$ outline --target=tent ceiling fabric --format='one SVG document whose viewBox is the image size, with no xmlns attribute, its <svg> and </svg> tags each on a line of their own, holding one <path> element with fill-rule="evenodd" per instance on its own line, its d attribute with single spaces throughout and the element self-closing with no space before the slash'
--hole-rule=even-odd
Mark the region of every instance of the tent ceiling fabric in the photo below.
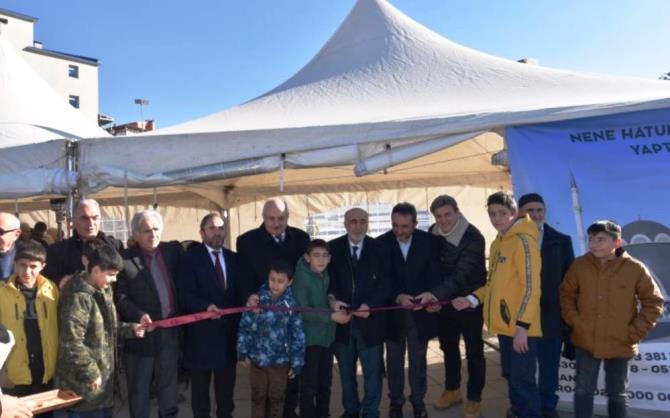
<svg viewBox="0 0 670 418">
<path fill-rule="evenodd" d="M 193 171 L 207 170 L 206 179 L 234 177 L 278 170 L 282 162 L 290 162 L 298 153 L 309 152 L 322 157 L 312 167 L 352 166 L 380 153 L 360 148 L 364 143 L 395 147 L 398 141 L 417 141 L 415 147 L 404 145 L 406 155 L 418 156 L 421 149 L 429 149 L 425 142 L 441 138 L 448 142 L 451 135 L 478 132 L 508 126 L 670 106 L 670 82 L 571 72 L 523 64 L 485 54 L 451 42 L 405 16 L 385 0 L 359 0 L 336 32 L 309 63 L 283 84 L 259 97 L 236 107 L 141 137 L 85 140 L 81 143 L 79 165 L 82 171 L 82 189 L 98 190 L 106 186 L 126 184 L 125 177 L 138 185 L 176 184 L 198 178 Z"/>
</svg>

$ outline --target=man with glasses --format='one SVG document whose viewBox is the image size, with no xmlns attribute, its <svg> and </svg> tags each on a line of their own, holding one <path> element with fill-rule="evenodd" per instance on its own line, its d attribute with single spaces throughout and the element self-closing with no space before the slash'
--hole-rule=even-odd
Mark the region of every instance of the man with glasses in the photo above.
<svg viewBox="0 0 670 418">
<path fill-rule="evenodd" d="M 0 280 L 5 281 L 14 273 L 14 257 L 16 253 L 16 242 L 21 233 L 19 219 L 15 216 L 9 213 L 0 212 Z"/>
</svg>

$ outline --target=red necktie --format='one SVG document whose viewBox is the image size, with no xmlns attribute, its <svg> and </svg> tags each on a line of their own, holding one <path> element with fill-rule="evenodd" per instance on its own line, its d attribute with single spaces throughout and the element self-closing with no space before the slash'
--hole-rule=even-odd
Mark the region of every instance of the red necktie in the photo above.
<svg viewBox="0 0 670 418">
<path fill-rule="evenodd" d="M 214 264 L 216 274 L 219 282 L 219 284 L 224 292 L 226 291 L 226 284 L 225 275 L 222 267 L 221 262 L 219 257 L 220 251 L 212 251 L 212 254 L 215 258 L 215 266 Z"/>
</svg>

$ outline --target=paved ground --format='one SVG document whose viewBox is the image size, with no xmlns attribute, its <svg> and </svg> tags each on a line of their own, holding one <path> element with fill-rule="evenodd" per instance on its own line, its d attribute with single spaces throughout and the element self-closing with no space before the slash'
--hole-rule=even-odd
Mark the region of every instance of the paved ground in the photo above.
<svg viewBox="0 0 670 418">
<path fill-rule="evenodd" d="M 507 394 L 507 384 L 501 376 L 498 352 L 486 346 L 487 370 L 487 379 L 482 402 L 482 416 L 488 418 L 504 417 L 508 407 Z M 426 401 L 430 417 L 445 418 L 463 417 L 463 406 L 457 406 L 445 411 L 437 411 L 432 408 L 432 404 L 440 395 L 443 389 L 444 375 L 442 356 L 438 343 L 435 339 L 429 344 L 428 355 L 428 391 Z M 238 366 L 238 374 L 235 395 L 236 408 L 235 417 L 245 418 L 250 416 L 250 396 L 247 369 Z M 341 392 L 337 366 L 335 364 L 332 390 L 331 407 L 331 417 L 337 417 L 342 413 L 341 400 Z M 184 400 L 180 404 L 179 418 L 186 418 L 192 416 L 190 408 L 190 392 L 181 387 Z M 388 413 L 388 402 L 386 384 L 381 409 L 381 416 L 386 417 Z M 129 416 L 127 406 L 124 405 L 115 416 L 125 418 Z M 406 403 L 405 410 L 405 417 L 412 417 L 412 407 Z M 464 380 L 467 379 L 466 365 L 464 360 L 463 369 Z M 572 417 L 571 413 L 561 412 L 561 417 Z M 359 369 L 359 387 L 362 388 L 362 377 Z M 156 414 L 156 404 L 154 399 L 152 413 Z M 407 386 L 406 393 L 410 392 Z"/>
</svg>

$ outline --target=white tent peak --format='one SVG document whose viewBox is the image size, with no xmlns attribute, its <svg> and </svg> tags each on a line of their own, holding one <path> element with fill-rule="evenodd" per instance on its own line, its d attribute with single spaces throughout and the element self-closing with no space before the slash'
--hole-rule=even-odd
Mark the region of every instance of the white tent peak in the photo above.
<svg viewBox="0 0 670 418">
<path fill-rule="evenodd" d="M 359 0 L 337 30 L 310 62 L 284 83 L 264 94 L 243 104 L 218 113 L 154 132 L 158 134 L 242 131 L 356 124 L 446 118 L 464 115 L 520 112 L 571 107 L 643 102 L 670 97 L 670 84 L 655 80 L 582 73 L 532 66 L 486 54 L 454 43 L 414 21 L 384 0 Z"/>
<path fill-rule="evenodd" d="M 66 139 L 77 140 L 85 137 L 108 136 L 108 134 L 69 105 L 66 99 L 61 96 L 21 57 L 20 52 L 0 33 L 0 148 L 38 143 L 54 139 Z"/>
</svg>

